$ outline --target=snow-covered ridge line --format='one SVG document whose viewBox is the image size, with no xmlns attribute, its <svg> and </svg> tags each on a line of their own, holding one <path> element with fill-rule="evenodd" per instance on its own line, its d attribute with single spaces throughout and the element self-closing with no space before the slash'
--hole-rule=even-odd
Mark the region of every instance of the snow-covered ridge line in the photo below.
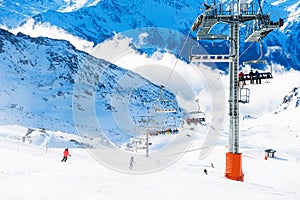
<svg viewBox="0 0 300 200">
<path fill-rule="evenodd" d="M 6 138 L 19 142 L 26 144 L 34 145 L 47 148 L 81 148 L 90 147 L 86 144 L 82 143 L 82 139 L 77 135 L 68 133 L 66 133 L 59 131 L 54 131 L 48 130 L 41 128 L 29 128 L 17 125 L 8 125 L 4 126 L 0 126 L 0 137 Z"/>
<path fill-rule="evenodd" d="M 64 1 L 68 4 L 66 5 L 64 5 L 57 10 L 60 12 L 72 12 L 80 9 L 84 7 L 94 6 L 98 4 L 101 0 L 66 0 Z"/>
<path fill-rule="evenodd" d="M 19 33 L 22 33 L 30 36 L 34 38 L 41 37 L 46 37 L 54 39 L 65 40 L 69 41 L 69 42 L 79 50 L 84 51 L 90 54 L 93 50 L 94 43 L 85 40 L 73 35 L 58 27 L 47 23 L 40 24 L 40 23 L 36 24 L 32 18 L 29 18 L 26 22 L 15 28 L 10 29 L 6 26 L 0 25 L 0 28 L 8 31 L 16 35 Z"/>
<path fill-rule="evenodd" d="M 282 103 L 274 112 L 274 114 L 277 114 L 284 111 L 288 109 L 296 109 L 300 107 L 300 87 L 294 87 L 288 94 L 283 97 Z"/>
</svg>

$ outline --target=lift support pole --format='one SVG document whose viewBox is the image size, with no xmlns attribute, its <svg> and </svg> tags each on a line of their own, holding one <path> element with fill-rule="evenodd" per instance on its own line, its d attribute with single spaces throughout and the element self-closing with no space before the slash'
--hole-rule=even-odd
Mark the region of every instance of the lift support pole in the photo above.
<svg viewBox="0 0 300 200">
<path fill-rule="evenodd" d="M 234 18 L 230 26 L 230 33 L 231 39 L 230 44 L 230 54 L 234 56 L 234 60 L 230 63 L 229 67 L 230 83 L 230 89 L 229 110 L 230 122 L 228 142 L 228 151 L 226 154 L 226 168 L 225 177 L 233 180 L 242 181 L 244 180 L 244 175 L 242 171 L 242 153 L 239 152 L 239 82 L 238 78 L 239 56 L 239 20 Z"/>
<path fill-rule="evenodd" d="M 255 8 L 253 0 L 250 7 L 246 0 L 230 0 L 230 10 L 227 9 L 223 10 L 222 2 L 211 6 L 207 6 L 204 14 L 199 15 L 191 27 L 192 31 L 198 30 L 196 35 L 197 40 L 210 39 L 230 40 L 230 50 L 229 55 L 222 54 L 218 55 L 200 54 L 193 54 L 191 51 L 190 60 L 192 62 L 198 63 L 205 62 L 229 62 L 230 89 L 229 102 L 229 113 L 230 121 L 228 143 L 228 151 L 226 154 L 226 166 L 225 177 L 233 180 L 242 181 L 244 180 L 244 175 L 242 169 L 242 154 L 239 149 L 240 146 L 239 141 L 239 112 L 240 92 L 238 76 L 239 64 L 239 42 L 240 38 L 239 31 L 239 25 L 249 21 L 256 23 L 255 30 L 252 30 L 252 34 L 245 39 L 245 42 L 261 42 L 262 37 L 263 38 L 272 31 L 283 25 L 283 20 L 281 19 L 277 22 L 271 22 L 270 15 L 263 15 L 261 8 L 264 0 L 262 0 L 261 4 Z M 210 31 L 215 24 L 220 22 L 227 23 L 230 27 L 230 36 L 228 37 L 217 34 L 211 34 Z"/>
</svg>

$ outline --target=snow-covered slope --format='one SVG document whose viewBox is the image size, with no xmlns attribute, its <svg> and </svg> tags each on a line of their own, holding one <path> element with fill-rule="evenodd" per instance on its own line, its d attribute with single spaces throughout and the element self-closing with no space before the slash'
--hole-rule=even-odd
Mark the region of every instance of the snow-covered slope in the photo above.
<svg viewBox="0 0 300 200">
<path fill-rule="evenodd" d="M 196 198 L 207 199 L 242 199 L 251 200 L 255 199 L 272 200 L 296 199 L 300 199 L 299 186 L 300 175 L 298 171 L 300 166 L 299 157 L 299 152 L 293 152 L 294 146 L 287 146 L 289 154 L 278 148 L 274 159 L 264 160 L 264 149 L 256 146 L 261 143 L 260 138 L 254 138 L 262 133 L 258 132 L 248 136 L 248 142 L 252 136 L 253 141 L 246 146 L 242 144 L 243 160 L 243 171 L 245 175 L 245 182 L 237 182 L 224 178 L 225 164 L 225 154 L 227 150 L 223 140 L 227 139 L 223 136 L 210 155 L 203 159 L 199 159 L 199 145 L 202 141 L 201 135 L 195 140 L 190 152 L 186 152 L 182 158 L 169 167 L 154 173 L 139 175 L 134 175 L 118 172 L 105 167 L 94 160 L 87 150 L 79 148 L 69 148 L 71 156 L 65 164 L 60 162 L 63 155 L 63 148 L 49 147 L 47 151 L 44 146 L 23 143 L 12 138 L 0 137 L 0 158 L 1 162 L 0 173 L 0 195 L 2 199 L 10 200 L 21 199 L 25 200 L 40 199 L 52 199 L 79 200 L 88 199 L 92 200 L 101 199 L 131 199 L 135 200 L 142 199 L 149 200 L 165 198 L 169 200 L 192 199 Z M 21 127 L 1 127 L 1 134 L 13 132 L 17 135 L 23 135 L 26 129 Z M 263 130 L 278 134 L 284 134 L 271 127 Z M 142 164 L 136 157 L 132 172 Z M 56 132 L 49 132 L 55 136 L 61 134 Z M 204 168 L 208 170 L 208 176 L 203 172 Z M 270 133 L 269 141 L 274 141 Z M 129 166 L 129 156 L 125 164 Z M 285 138 L 289 143 L 291 138 Z M 214 167 L 210 167 L 212 162 Z"/>
<path fill-rule="evenodd" d="M 117 127 L 113 122 L 117 123 L 118 116 L 126 115 L 128 119 L 127 126 L 131 124 L 134 126 L 140 116 L 145 114 L 157 101 L 161 92 L 160 88 L 135 73 L 125 70 L 103 60 L 97 59 L 83 52 L 77 50 L 68 42 L 39 37 L 40 38 L 32 38 L 22 34 L 14 35 L 4 30 L 0 30 L 1 44 L 0 52 L 1 78 L 0 84 L 1 106 L 1 124 L 23 125 L 29 127 L 36 127 L 67 132 L 72 133 L 76 133 L 75 125 L 81 126 L 92 118 L 100 122 L 102 130 L 115 142 L 119 142 L 130 137 L 130 131 L 120 124 Z M 85 120 L 78 121 L 79 117 L 75 122 L 73 116 L 74 112 L 80 116 L 85 116 Z M 174 99 L 174 95 L 165 90 L 161 90 L 169 99 Z M 96 129 L 96 123 L 87 128 Z M 180 116 L 180 110 L 174 114 Z M 130 110 L 122 110 L 122 108 L 130 108 Z M 88 109 L 92 104 L 94 109 Z M 91 102 L 84 102 L 89 98 Z M 103 123 L 108 120 L 112 123 Z M 172 106 L 176 106 L 175 100 Z"/>
<path fill-rule="evenodd" d="M 299 90 L 299 86 L 295 87 L 292 87 L 290 92 L 285 95 L 276 97 L 280 102 L 277 108 L 264 115 L 260 117 L 251 118 L 247 117 L 242 120 L 241 125 L 242 123 L 241 130 L 242 130 L 241 139 L 245 146 L 255 146 L 258 148 L 266 149 L 269 148 L 274 149 L 281 153 L 285 156 L 293 156 L 293 159 L 299 160 L 299 155 L 300 151 L 298 147 L 300 143 L 300 129 L 299 122 L 300 110 L 299 105 L 300 101 Z M 251 108 L 255 109 L 254 107 Z"/>
</svg>

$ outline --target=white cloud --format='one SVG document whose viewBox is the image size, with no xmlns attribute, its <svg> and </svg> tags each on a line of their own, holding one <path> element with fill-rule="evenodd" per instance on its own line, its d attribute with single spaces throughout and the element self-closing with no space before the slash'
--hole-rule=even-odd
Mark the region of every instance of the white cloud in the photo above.
<svg viewBox="0 0 300 200">
<path fill-rule="evenodd" d="M 26 23 L 25 23 L 21 26 L 11 29 L 2 26 L 1 28 L 5 29 L 15 34 L 19 32 L 21 32 L 28 35 L 32 37 L 40 37 L 40 36 L 44 37 L 48 37 L 54 39 L 58 39 L 67 40 L 79 50 L 81 50 L 87 52 L 91 52 L 93 49 L 94 43 L 85 40 L 76 36 L 70 34 L 66 31 L 61 28 L 52 25 L 48 23 L 42 23 L 44 24 L 39 23 L 35 24 L 34 19 L 30 18 L 29 18 Z"/>
</svg>

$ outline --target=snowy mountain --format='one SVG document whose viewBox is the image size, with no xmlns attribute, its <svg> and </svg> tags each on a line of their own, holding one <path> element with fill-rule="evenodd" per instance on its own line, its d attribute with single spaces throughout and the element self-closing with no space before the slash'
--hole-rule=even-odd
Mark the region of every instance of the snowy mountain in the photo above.
<svg viewBox="0 0 300 200">
<path fill-rule="evenodd" d="M 170 99 L 175 99 L 174 95 L 134 73 L 123 69 L 105 61 L 97 59 L 83 52 L 76 50 L 69 42 L 40 37 L 32 38 L 23 34 L 14 35 L 4 30 L 0 30 L 1 46 L 0 55 L 1 70 L 0 74 L 1 80 L 0 88 L 1 102 L 1 125 L 21 125 L 27 127 L 35 127 L 71 133 L 76 133 L 76 128 L 84 127 L 97 133 L 98 137 L 109 137 L 114 143 L 123 142 L 132 136 L 134 128 L 141 115 L 147 115 L 148 110 L 160 104 L 159 99 L 161 93 Z M 166 115 L 165 121 L 169 117 L 182 116 L 179 108 L 177 113 Z M 120 116 L 126 121 L 126 125 L 118 122 Z M 177 106 L 175 100 L 170 106 Z M 92 121 L 96 121 L 95 124 L 87 124 Z M 101 135 L 99 129 L 104 132 Z M 164 119 L 161 124 L 164 125 Z"/>
<path fill-rule="evenodd" d="M 279 107 L 274 113 L 274 114 L 278 114 L 285 111 L 285 110 L 290 109 L 294 109 L 300 106 L 300 88 L 298 87 L 294 87 L 293 90 L 290 91 L 290 93 L 284 96 L 282 103 Z"/>
<path fill-rule="evenodd" d="M 150 1 L 143 1 L 139 0 L 131 1 L 125 1 L 119 0 L 117 1 L 106 0 L 93 3 L 93 6 L 83 6 L 70 12 L 61 12 L 56 9 L 51 9 L 45 8 L 46 12 L 39 12 L 30 19 L 25 19 L 19 27 L 14 30 L 19 31 L 29 34 L 29 30 L 36 29 L 36 32 L 40 32 L 40 27 L 58 27 L 72 35 L 76 36 L 87 41 L 92 42 L 96 45 L 118 33 L 138 28 L 149 27 L 153 27 L 166 28 L 188 34 L 192 23 L 195 19 L 202 11 L 198 10 L 204 8 L 203 3 L 195 0 L 175 1 L 164 0 Z M 282 65 L 287 69 L 293 68 L 299 70 L 300 62 L 298 57 L 299 51 L 299 19 L 299 10 L 300 5 L 297 0 L 287 1 L 270 0 L 265 2 L 264 13 L 270 13 L 272 16 L 271 20 L 278 21 L 279 16 L 285 19 L 284 26 L 268 35 L 263 42 L 263 52 L 264 58 L 273 63 Z M 258 58 L 260 54 L 258 45 L 254 45 L 241 57 L 241 61 Z M 243 53 L 250 45 L 242 42 L 240 52 Z M 217 31 L 225 32 L 229 30 L 224 26 L 219 26 Z M 9 19 L 3 20 L 2 24 L 6 26 L 10 24 Z M 242 29 L 242 36 L 246 33 L 245 25 Z M 228 70 L 222 65 L 218 66 L 223 70 Z M 3 4 L 4 10 L 7 4 Z M 178 44 L 176 48 L 182 48 Z M 168 43 L 163 44 L 166 48 Z M 179 53 L 179 50 L 174 51 Z"/>
<path fill-rule="evenodd" d="M 207 148 L 205 141 L 208 135 L 212 120 L 208 120 L 204 125 L 189 126 L 184 124 L 177 135 L 165 134 L 148 137 L 151 143 L 150 158 L 130 152 L 120 159 L 108 153 L 107 157 L 111 158 L 128 170 L 129 155 L 134 154 L 135 161 L 132 173 L 138 172 L 149 162 L 154 160 L 156 164 L 172 161 L 172 165 L 159 171 L 141 176 L 119 173 L 100 164 L 93 154 L 81 148 L 95 143 L 106 144 L 107 138 L 117 145 L 123 154 L 123 145 L 136 136 L 135 125 L 142 121 L 141 116 L 147 116 L 148 110 L 156 107 L 161 93 L 168 99 L 175 100 L 174 94 L 155 85 L 139 75 L 117 66 L 129 68 L 134 64 L 145 65 L 150 62 L 142 59 L 164 60 L 169 69 L 173 67 L 174 57 L 168 61 L 168 53 L 157 54 L 150 58 L 134 50 L 131 56 L 117 59 L 118 66 L 91 56 L 77 49 L 66 40 L 55 40 L 44 37 L 32 38 L 21 33 L 15 35 L 0 28 L 0 117 L 1 124 L 0 131 L 0 181 L 0 195 L 2 199 L 12 200 L 17 199 L 136 199 L 192 199 L 196 198 L 211 199 L 299 199 L 299 161 L 300 157 L 299 116 L 299 71 L 274 71 L 273 79 L 258 85 L 246 85 L 251 89 L 250 104 L 241 106 L 240 131 L 240 147 L 243 157 L 244 183 L 236 182 L 224 178 L 226 148 L 228 136 L 228 124 L 216 131 L 221 132 L 206 158 L 201 157 L 201 151 Z M 81 37 L 96 44 L 119 32 L 142 26 L 158 26 L 188 32 L 190 25 L 198 14 L 199 2 L 194 0 L 177 2 L 160 0 L 156 1 L 81 1 L 53 1 L 61 4 L 46 4 L 54 7 L 42 13 L 38 10 L 29 13 L 40 13 L 33 17 L 36 28 L 40 25 L 61 27 L 71 34 Z M 287 68 L 293 67 L 299 69 L 298 47 L 293 42 L 298 40 L 297 18 L 290 17 L 281 29 L 269 35 L 264 42 L 267 58 Z M 187 73 L 189 69 L 186 63 L 176 60 L 177 66 L 173 84 L 181 86 L 178 77 L 186 76 L 200 101 L 209 119 L 213 111 L 221 109 L 216 101 L 212 107 L 208 103 L 213 99 L 225 103 L 228 99 L 208 96 L 209 91 L 217 90 L 228 91 L 228 75 L 217 72 L 217 77 L 207 73 L 202 74 L 208 81 L 208 87 L 204 87 L 199 79 L 194 77 L 195 71 Z M 276 8 L 285 7 L 282 17 L 298 13 L 299 3 L 292 1 L 270 1 Z M 1 0 L 1 9 L 9 8 L 25 8 L 31 1 L 14 1 L 15 3 Z M 168 120 L 177 119 L 182 120 L 183 114 L 179 108 L 179 112 L 162 117 L 161 127 L 166 128 Z M 60 163 L 64 147 L 70 147 L 71 156 L 66 163 Z M 172 45 L 166 49 L 177 49 L 176 43 L 159 40 L 160 34 L 153 41 L 161 41 L 157 46 Z M 171 146 L 173 151 L 158 158 L 154 156 L 155 151 L 162 150 Z M 276 149 L 275 158 L 264 159 L 266 149 Z M 187 141 L 192 144 L 183 151 L 180 147 L 182 141 Z M 214 82 L 221 78 L 225 88 L 215 87 Z M 244 55 L 258 54 L 255 48 Z M 24 15 L 19 13 L 17 20 L 23 22 Z M 21 25 L 18 30 L 24 29 L 30 20 Z M 160 67 L 157 72 L 164 71 L 159 63 L 153 64 Z M 181 155 L 180 159 L 173 159 L 174 154 Z M 172 137 L 181 138 L 173 143 Z M 152 77 L 162 75 L 153 72 Z M 208 170 L 208 175 L 203 173 L 204 168 Z M 79 135 L 69 134 L 79 131 Z M 137 50 L 137 45 L 130 49 Z M 171 107 L 178 107 L 176 102 Z M 134 34 L 133 38 L 141 39 Z M 229 121 L 226 114 L 225 121 Z"/>
<path fill-rule="evenodd" d="M 35 15 L 39 13 L 44 12 L 50 10 L 55 10 L 59 12 L 68 12 L 77 10 L 83 7 L 87 7 L 95 5 L 100 0 L 42 0 L 28 0 L 8 1 L 5 0 L 0 2 L 0 10 L 2 14 L 0 21 L 2 25 L 9 27 L 15 27 L 19 25 L 26 19 Z"/>
</svg>

